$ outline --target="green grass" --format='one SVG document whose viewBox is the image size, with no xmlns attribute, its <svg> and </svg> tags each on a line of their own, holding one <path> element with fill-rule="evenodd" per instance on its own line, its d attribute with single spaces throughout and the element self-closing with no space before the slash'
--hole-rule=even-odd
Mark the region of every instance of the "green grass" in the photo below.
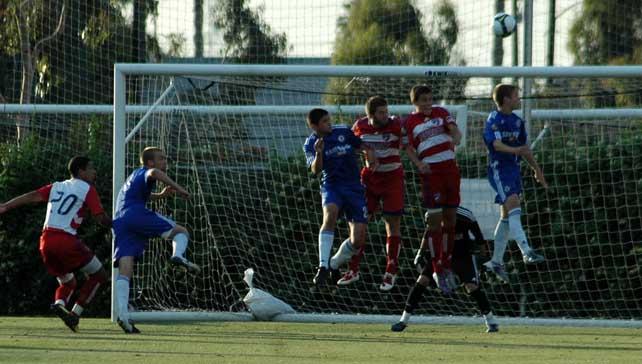
<svg viewBox="0 0 642 364">
<path fill-rule="evenodd" d="M 630 364 L 642 362 L 642 329 L 568 328 L 546 327 L 504 326 L 499 334 L 485 334 L 483 326 L 412 325 L 404 333 L 391 333 L 388 325 L 261 323 L 205 323 L 139 324 L 142 335 L 126 335 L 114 324 L 105 319 L 85 319 L 81 321 L 79 334 L 71 332 L 56 318 L 31 318 L 1 317 L 0 322 L 0 363 L 174 363 L 333 363 L 401 364 L 406 363 L 491 363 L 495 364 L 606 363 Z"/>
</svg>

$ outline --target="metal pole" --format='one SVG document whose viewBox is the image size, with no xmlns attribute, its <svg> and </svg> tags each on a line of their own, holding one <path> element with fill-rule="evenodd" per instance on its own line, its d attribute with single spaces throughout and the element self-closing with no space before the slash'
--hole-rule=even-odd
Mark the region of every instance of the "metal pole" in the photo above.
<svg viewBox="0 0 642 364">
<path fill-rule="evenodd" d="M 524 32 L 523 59 L 523 66 L 527 67 L 532 65 L 532 36 L 533 4 L 532 0 L 524 0 L 523 28 Z M 523 88 L 522 93 L 523 97 L 522 106 L 522 113 L 526 129 L 530 135 L 530 126 L 532 104 L 531 95 L 532 79 L 524 77 L 523 80 Z"/>
</svg>

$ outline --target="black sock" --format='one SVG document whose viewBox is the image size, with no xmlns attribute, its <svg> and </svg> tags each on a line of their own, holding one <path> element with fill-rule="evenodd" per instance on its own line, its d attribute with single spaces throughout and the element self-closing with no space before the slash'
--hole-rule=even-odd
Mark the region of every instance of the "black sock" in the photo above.
<svg viewBox="0 0 642 364">
<path fill-rule="evenodd" d="M 408 313 L 412 313 L 417 306 L 427 288 L 419 283 L 416 283 L 412 289 L 410 293 L 406 302 L 405 311 Z"/>
<path fill-rule="evenodd" d="M 491 311 L 490 304 L 484 291 L 481 288 L 469 293 L 470 296 L 475 300 L 480 311 L 483 315 L 487 314 Z"/>
</svg>

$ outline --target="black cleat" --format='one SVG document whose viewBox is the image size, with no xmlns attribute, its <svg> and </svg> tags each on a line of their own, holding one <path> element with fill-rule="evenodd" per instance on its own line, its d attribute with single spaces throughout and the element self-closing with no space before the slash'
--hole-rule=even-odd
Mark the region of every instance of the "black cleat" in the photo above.
<svg viewBox="0 0 642 364">
<path fill-rule="evenodd" d="M 176 256 L 171 256 L 170 261 L 173 265 L 180 266 L 185 268 L 190 272 L 197 274 L 201 272 L 201 268 L 197 265 L 182 257 Z"/>
<path fill-rule="evenodd" d="M 63 305 L 57 304 L 51 304 L 50 308 L 65 324 L 66 326 L 74 332 L 78 332 L 79 316 L 69 312 Z"/>
<path fill-rule="evenodd" d="M 118 319 L 117 322 L 118 324 L 121 328 L 127 334 L 140 334 L 140 330 L 137 329 L 134 325 L 133 321 L 130 320 L 126 323 L 120 319 Z"/>
<path fill-rule="evenodd" d="M 317 273 L 313 279 L 313 283 L 318 287 L 324 286 L 325 285 L 329 275 L 329 271 L 328 268 L 324 267 L 319 267 Z"/>
<path fill-rule="evenodd" d="M 338 269 L 330 269 L 329 274 L 330 283 L 333 285 L 337 285 L 337 282 L 343 277 Z"/>
<path fill-rule="evenodd" d="M 488 333 L 492 333 L 499 332 L 499 328 L 498 324 L 489 324 L 488 323 L 486 332 Z"/>
<path fill-rule="evenodd" d="M 396 323 L 391 326 L 391 331 L 396 332 L 400 332 L 404 331 L 407 326 L 407 324 L 401 321 Z"/>
</svg>

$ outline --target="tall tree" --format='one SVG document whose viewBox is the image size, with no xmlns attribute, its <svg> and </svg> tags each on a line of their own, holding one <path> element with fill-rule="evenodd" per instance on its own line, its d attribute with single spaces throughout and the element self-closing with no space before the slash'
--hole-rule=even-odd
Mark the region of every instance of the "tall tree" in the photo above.
<svg viewBox="0 0 642 364">
<path fill-rule="evenodd" d="M 452 49 L 457 40 L 459 28 L 454 7 L 449 1 L 443 0 L 438 3 L 430 24 L 424 29 L 423 15 L 414 5 L 412 0 L 353 0 L 346 5 L 346 15 L 338 20 L 338 30 L 331 64 L 342 65 L 359 64 L 394 65 L 414 65 L 423 64 L 444 65 L 453 62 Z M 414 80 L 405 80 L 392 83 L 381 80 L 356 79 L 348 80 L 335 78 L 329 83 L 328 90 L 330 95 L 325 97 L 327 102 L 346 103 L 360 103 L 374 93 L 379 93 L 395 101 L 407 101 L 408 87 L 413 83 L 426 81 Z M 460 81 L 458 85 L 447 85 L 443 82 L 438 88 L 437 93 L 443 98 L 449 97 L 456 98 L 463 92 Z"/>
<path fill-rule="evenodd" d="M 287 40 L 285 33 L 275 33 L 263 18 L 263 8 L 251 9 L 245 0 L 221 0 L 218 7 L 213 10 L 214 25 L 222 30 L 225 47 L 221 52 L 225 62 L 249 64 L 278 64 L 286 62 Z M 230 82 L 218 84 L 223 103 L 242 104 L 255 104 L 256 88 L 261 87 L 269 80 L 256 81 L 255 79 L 249 84 L 241 84 Z"/>
</svg>

